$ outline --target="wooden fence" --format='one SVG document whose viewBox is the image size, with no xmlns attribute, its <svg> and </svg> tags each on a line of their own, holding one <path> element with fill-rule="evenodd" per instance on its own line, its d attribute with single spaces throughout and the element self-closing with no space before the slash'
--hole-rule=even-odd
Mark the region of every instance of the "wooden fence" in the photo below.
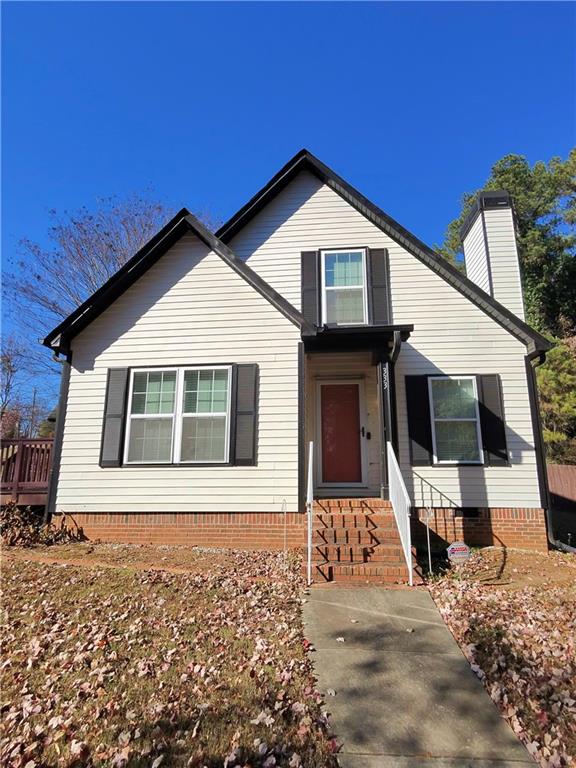
<svg viewBox="0 0 576 768">
<path fill-rule="evenodd" d="M 564 509 L 576 511 L 576 465 L 565 465 L 549 464 L 547 468 L 549 488 L 551 496 L 552 506 L 558 509 Z"/>
<path fill-rule="evenodd" d="M 44 505 L 47 499 L 48 487 L 52 462 L 53 446 L 53 439 L 19 439 L 3 440 L 0 450 L 1 468 L 0 480 L 1 502 L 5 503 L 12 500 L 21 505 Z"/>
</svg>

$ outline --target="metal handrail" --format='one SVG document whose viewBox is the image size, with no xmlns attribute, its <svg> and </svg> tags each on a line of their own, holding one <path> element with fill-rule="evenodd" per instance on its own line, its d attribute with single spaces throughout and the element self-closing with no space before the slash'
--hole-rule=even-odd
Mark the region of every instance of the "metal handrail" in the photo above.
<svg viewBox="0 0 576 768">
<path fill-rule="evenodd" d="M 394 449 L 390 442 L 387 442 L 387 450 L 389 477 L 390 498 L 400 538 L 409 576 L 409 585 L 413 586 L 412 554 L 410 521 L 411 507 L 411 501 L 404 482 L 399 466 Z"/>
<path fill-rule="evenodd" d="M 308 459 L 307 490 L 306 497 L 307 525 L 307 582 L 309 586 L 312 582 L 312 522 L 313 500 L 313 485 L 314 445 L 312 441 L 309 442 Z"/>
</svg>

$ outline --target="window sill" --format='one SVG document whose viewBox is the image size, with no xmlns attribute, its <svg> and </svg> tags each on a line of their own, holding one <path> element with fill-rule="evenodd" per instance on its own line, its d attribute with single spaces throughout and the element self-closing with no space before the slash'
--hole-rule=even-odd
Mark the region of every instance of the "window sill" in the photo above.
<svg viewBox="0 0 576 768">
<path fill-rule="evenodd" d="M 122 469 L 129 468 L 184 468 L 207 467 L 224 467 L 239 466 L 229 461 L 225 462 L 188 462 L 174 463 L 170 462 L 144 463 L 124 463 L 117 467 Z"/>
<path fill-rule="evenodd" d="M 461 462 L 433 462 L 431 466 L 438 467 L 459 467 L 463 466 L 472 467 L 483 467 L 487 465 L 483 462 L 469 462 L 463 461 Z"/>
</svg>

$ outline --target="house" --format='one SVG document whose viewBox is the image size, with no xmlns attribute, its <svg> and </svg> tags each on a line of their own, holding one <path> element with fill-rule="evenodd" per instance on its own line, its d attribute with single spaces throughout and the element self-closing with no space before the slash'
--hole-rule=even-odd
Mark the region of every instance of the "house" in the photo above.
<svg viewBox="0 0 576 768">
<path fill-rule="evenodd" d="M 316 543 L 325 544 L 319 562 L 361 565 L 341 572 L 362 577 L 368 573 L 375 542 L 382 552 L 398 538 L 390 501 L 410 496 L 413 540 L 421 538 L 427 518 L 437 544 L 463 539 L 472 544 L 498 544 L 545 550 L 547 491 L 533 368 L 544 360 L 550 343 L 525 323 L 512 200 L 506 192 L 482 192 L 463 230 L 467 278 L 306 150 L 300 151 L 214 235 L 184 209 L 102 287 L 43 340 L 64 363 L 49 511 L 71 514 L 90 536 L 106 540 L 262 547 L 300 546 L 304 541 L 308 451 L 313 446 L 313 489 L 320 526 L 329 530 L 315 533 Z"/>
</svg>

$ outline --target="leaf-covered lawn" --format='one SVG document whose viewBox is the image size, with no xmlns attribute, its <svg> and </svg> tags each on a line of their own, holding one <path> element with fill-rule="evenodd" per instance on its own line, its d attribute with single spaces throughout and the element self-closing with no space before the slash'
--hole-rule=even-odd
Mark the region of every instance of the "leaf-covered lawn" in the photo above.
<svg viewBox="0 0 576 768">
<path fill-rule="evenodd" d="M 262 766 L 334 766 L 334 742 L 329 737 L 303 637 L 300 614 L 302 584 L 297 561 L 287 564 L 281 553 L 210 552 L 159 548 L 102 547 L 78 550 L 85 565 L 46 564 L 25 559 L 44 555 L 3 552 L 2 689 L 1 764 L 21 768 L 48 766 Z M 142 570 L 142 557 L 158 567 L 165 560 L 190 572 Z M 50 558 L 74 557 L 74 547 L 50 549 Z M 116 562 L 120 551 L 123 567 L 103 567 L 103 562 Z M 89 555 L 102 564 L 89 563 Z"/>
<path fill-rule="evenodd" d="M 553 552 L 545 555 L 490 549 L 475 553 L 467 564 L 430 584 L 430 590 L 445 620 L 500 711 L 540 765 L 552 767 L 576 765 L 576 557 Z"/>
</svg>

